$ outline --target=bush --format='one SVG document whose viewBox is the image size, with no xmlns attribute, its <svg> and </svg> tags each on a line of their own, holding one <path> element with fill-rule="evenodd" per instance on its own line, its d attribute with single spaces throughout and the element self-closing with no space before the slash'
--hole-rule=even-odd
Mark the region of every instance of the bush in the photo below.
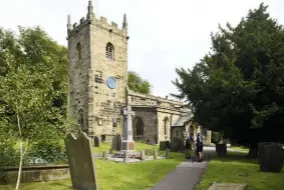
<svg viewBox="0 0 284 190">
<path fill-rule="evenodd" d="M 32 147 L 33 152 L 32 153 L 33 157 L 40 158 L 48 162 L 49 163 L 57 163 L 66 162 L 66 152 L 63 148 L 59 141 L 57 140 L 49 141 L 51 140 L 43 140 L 34 144 Z"/>
<path fill-rule="evenodd" d="M 8 134 L 4 135 L 6 133 L 2 133 L 1 135 L 0 133 L 0 171 L 8 167 L 18 166 L 20 158 L 20 156 L 19 152 L 14 149 L 14 147 L 16 144 L 14 140 L 8 137 L 10 136 L 6 135 Z"/>
<path fill-rule="evenodd" d="M 212 138 L 211 136 L 212 140 L 211 138 L 212 143 L 216 144 L 220 142 L 222 138 L 222 134 L 219 132 L 212 132 Z"/>
</svg>

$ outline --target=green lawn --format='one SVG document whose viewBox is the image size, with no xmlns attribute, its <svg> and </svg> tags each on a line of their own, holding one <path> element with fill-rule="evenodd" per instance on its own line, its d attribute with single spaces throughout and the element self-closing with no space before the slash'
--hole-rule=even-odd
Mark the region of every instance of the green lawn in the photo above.
<svg viewBox="0 0 284 190">
<path fill-rule="evenodd" d="M 234 153 L 230 152 L 227 158 L 217 158 L 215 155 L 210 162 L 208 167 L 202 179 L 200 184 L 198 186 L 198 190 L 207 190 L 211 183 L 216 182 L 223 183 L 221 182 L 228 183 L 240 183 L 248 185 L 248 190 L 283 190 L 284 184 L 284 170 L 280 173 L 269 173 L 259 172 L 259 166 L 256 159 L 246 159 L 245 156 L 248 153 Z"/>
<path fill-rule="evenodd" d="M 231 149 L 245 152 L 248 152 L 250 150 L 248 148 L 240 146 L 232 146 L 227 148 L 231 148 Z"/>
<path fill-rule="evenodd" d="M 159 181 L 166 175 L 171 171 L 175 169 L 178 164 L 184 160 L 184 155 L 180 153 L 170 153 L 171 159 L 158 160 L 141 163 L 129 164 L 117 163 L 109 161 L 99 160 L 95 160 L 96 173 L 100 190 L 141 190 L 146 188 L 151 187 Z M 23 184 L 21 190 L 71 190 L 71 180 L 61 180 L 59 181 L 55 181 L 36 183 L 29 183 Z M 136 150 L 149 149 L 153 150 L 158 148 L 158 146 L 153 146 L 141 143 L 136 143 Z M 99 153 L 105 150 L 109 150 L 111 144 L 107 143 L 101 143 L 99 148 L 94 148 L 94 152 Z M 7 190 L 12 188 L 12 186 L 0 186 L 0 190 Z"/>
</svg>

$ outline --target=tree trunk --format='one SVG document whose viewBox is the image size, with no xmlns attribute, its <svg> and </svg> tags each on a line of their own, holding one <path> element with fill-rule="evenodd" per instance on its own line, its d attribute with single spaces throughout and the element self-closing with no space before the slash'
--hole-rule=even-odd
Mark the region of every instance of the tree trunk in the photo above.
<svg viewBox="0 0 284 190">
<path fill-rule="evenodd" d="M 20 183 L 21 177 L 22 167 L 24 154 L 23 153 L 23 143 L 21 138 L 20 143 L 20 160 L 18 174 L 16 188 L 16 190 L 19 190 Z"/>
<path fill-rule="evenodd" d="M 18 114 L 17 115 L 17 120 L 19 133 L 20 139 L 20 158 L 19 167 L 17 180 L 16 187 L 16 188 L 14 189 L 19 190 L 20 183 L 21 179 L 22 168 L 24 156 L 27 150 L 27 146 L 24 152 L 23 149 L 23 144 L 22 133 L 21 129 L 20 118 Z"/>
<path fill-rule="evenodd" d="M 247 157 L 250 158 L 257 158 L 258 154 L 258 148 L 257 143 L 252 143 L 251 142 L 250 147 Z"/>
</svg>

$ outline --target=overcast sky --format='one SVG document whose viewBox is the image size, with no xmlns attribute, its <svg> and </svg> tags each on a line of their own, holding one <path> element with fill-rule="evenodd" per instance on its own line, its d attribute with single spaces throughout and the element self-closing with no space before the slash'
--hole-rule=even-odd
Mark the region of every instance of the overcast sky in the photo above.
<svg viewBox="0 0 284 190">
<path fill-rule="evenodd" d="M 210 45 L 210 32 L 216 31 L 219 23 L 223 25 L 227 22 L 234 24 L 240 21 L 241 17 L 246 16 L 249 9 L 257 8 L 262 1 L 269 6 L 269 10 L 272 16 L 277 19 L 282 25 L 284 22 L 284 0 L 222 0 L 189 0 L 93 0 L 95 5 L 95 15 L 107 17 L 109 21 L 113 21 L 117 23 L 121 26 L 124 12 L 128 15 L 129 31 L 130 40 L 129 43 L 129 70 L 137 72 L 144 78 L 148 80 L 153 86 L 152 91 L 154 95 L 163 96 L 176 92 L 176 88 L 170 82 L 176 78 L 175 67 L 181 67 L 190 68 L 209 51 Z M 18 25 L 25 26 L 40 26 L 46 30 L 50 36 L 61 44 L 66 45 L 66 25 L 67 15 L 70 14 L 72 18 L 72 22 L 79 22 L 80 17 L 86 16 L 88 0 L 0 0 L 0 26 L 15 30 Z"/>
</svg>

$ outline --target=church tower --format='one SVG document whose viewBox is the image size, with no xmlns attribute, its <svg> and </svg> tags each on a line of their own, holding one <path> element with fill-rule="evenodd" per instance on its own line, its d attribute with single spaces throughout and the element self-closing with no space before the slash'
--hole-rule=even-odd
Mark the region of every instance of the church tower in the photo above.
<svg viewBox="0 0 284 190">
<path fill-rule="evenodd" d="M 125 106 L 126 94 L 128 62 L 127 57 L 128 36 L 127 33 L 127 18 L 124 14 L 122 28 L 118 28 L 117 24 L 113 22 L 110 25 L 105 17 L 97 18 L 96 19 L 92 2 L 90 0 L 88 6 L 88 11 L 86 17 L 81 18 L 79 24 L 75 23 L 71 25 L 71 19 L 68 15 L 67 33 L 69 66 L 68 67 L 69 78 L 68 93 L 68 120 L 72 119 L 79 123 L 82 130 L 92 137 L 95 136 L 101 137 L 103 141 L 109 136 L 118 133 L 122 134 L 123 118 L 120 114 L 121 106 Z"/>
</svg>

